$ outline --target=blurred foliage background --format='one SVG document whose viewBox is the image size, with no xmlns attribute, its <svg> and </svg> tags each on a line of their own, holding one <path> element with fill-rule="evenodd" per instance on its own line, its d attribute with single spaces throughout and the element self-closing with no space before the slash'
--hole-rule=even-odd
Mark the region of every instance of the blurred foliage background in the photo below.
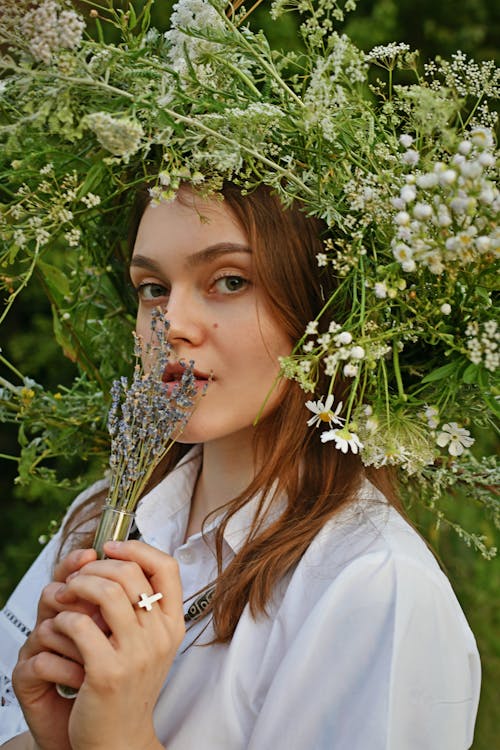
<svg viewBox="0 0 500 750">
<path fill-rule="evenodd" d="M 485 0 L 421 0 L 417 5 L 411 0 L 359 0 L 357 11 L 347 19 L 345 30 L 361 48 L 368 50 L 375 45 L 391 41 L 405 41 L 414 49 L 419 49 L 423 60 L 436 56 L 448 57 L 458 49 L 479 60 L 497 58 L 500 27 L 500 4 Z M 489 750 L 497 744 L 497 732 L 500 709 L 496 696 L 500 675 L 500 609 L 498 605 L 500 586 L 500 560 L 487 561 L 463 543 L 452 531 L 443 526 L 437 529 L 434 516 L 420 507 L 409 508 L 410 516 L 432 545 L 450 579 L 478 641 L 483 667 L 483 686 L 474 746 L 475 750 Z M 0 492 L 2 515 L 0 531 L 0 604 L 4 603 L 9 593 L 40 550 L 39 538 L 47 535 L 54 520 L 57 524 L 79 487 L 55 488 L 38 480 L 22 486 L 16 482 L 18 443 L 17 430 L 9 425 L 0 424 Z M 2 328 L 0 345 L 3 353 L 24 374 L 52 389 L 70 384 L 77 373 L 72 363 L 64 357 L 54 339 L 51 312 L 43 289 L 31 284 L 31 295 L 21 295 Z M 252 16 L 252 25 L 264 28 L 276 46 L 293 47 L 297 45 L 297 27 L 291 14 L 274 24 L 268 14 L 269 1 L 265 0 Z M 485 535 L 493 543 L 493 529 L 474 503 L 474 497 L 450 495 L 447 501 L 451 515 L 464 527 Z M 57 467 L 60 474 L 74 477 L 81 473 L 89 480 L 97 475 L 97 467 L 79 465 L 76 459 Z M 157 0 L 153 13 L 153 25 L 160 29 L 167 29 L 172 0 Z M 81 13 L 88 15 L 89 7 L 80 2 Z M 125 0 L 120 5 L 126 10 Z"/>
</svg>

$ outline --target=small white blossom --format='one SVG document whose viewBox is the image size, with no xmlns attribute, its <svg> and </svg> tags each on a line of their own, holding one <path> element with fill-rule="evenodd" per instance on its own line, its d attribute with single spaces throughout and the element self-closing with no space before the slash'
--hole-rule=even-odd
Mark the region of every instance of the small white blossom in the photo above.
<svg viewBox="0 0 500 750">
<path fill-rule="evenodd" d="M 350 354 L 351 358 L 360 360 L 364 358 L 365 356 L 365 351 L 363 347 L 358 345 L 355 346 L 350 349 Z"/>
<path fill-rule="evenodd" d="M 89 208 L 94 207 L 100 204 L 101 200 L 100 196 L 90 192 L 81 198 L 82 203 Z"/>
<path fill-rule="evenodd" d="M 399 211 L 394 218 L 394 221 L 397 225 L 402 226 L 407 226 L 410 222 L 410 216 L 408 212 L 406 211 Z"/>
<path fill-rule="evenodd" d="M 417 202 L 413 209 L 413 216 L 418 220 L 426 220 L 430 218 L 433 214 L 432 208 L 429 204 L 421 202 Z"/>
<path fill-rule="evenodd" d="M 471 141 L 477 148 L 482 149 L 491 149 L 494 145 L 494 141 L 491 129 L 479 127 L 471 131 L 470 136 Z"/>
<path fill-rule="evenodd" d="M 307 421 L 307 425 L 319 427 L 322 423 L 342 425 L 345 419 L 339 417 L 343 407 L 342 400 L 338 403 L 334 412 L 332 409 L 334 398 L 334 394 L 329 394 L 326 398 L 324 405 L 322 398 L 317 401 L 307 401 L 305 405 L 314 415 Z"/>
<path fill-rule="evenodd" d="M 444 447 L 448 446 L 448 453 L 453 456 L 458 456 L 462 454 L 466 448 L 469 448 L 474 443 L 474 439 L 470 436 L 470 432 L 467 430 L 458 426 L 457 422 L 452 422 L 443 425 L 436 438 L 436 442 L 440 447 Z"/>
<path fill-rule="evenodd" d="M 414 140 L 412 136 L 408 134 L 402 134 L 399 139 L 400 142 L 404 148 L 409 148 L 412 144 Z"/>
<path fill-rule="evenodd" d="M 376 282 L 374 286 L 374 290 L 375 294 L 376 297 L 382 299 L 387 297 L 388 290 L 385 282 Z"/>
<path fill-rule="evenodd" d="M 358 435 L 344 427 L 342 430 L 334 429 L 321 433 L 321 441 L 324 442 L 335 441 L 335 447 L 343 453 L 346 454 L 349 449 L 355 454 L 363 448 L 363 444 L 359 439 Z"/>
<path fill-rule="evenodd" d="M 463 155 L 468 155 L 472 149 L 472 145 L 471 141 L 467 140 L 464 140 L 459 144 L 458 149 L 459 153 Z"/>
<path fill-rule="evenodd" d="M 414 186 L 406 185 L 401 188 L 400 194 L 400 198 L 406 203 L 414 201 L 416 197 L 416 191 Z"/>
<path fill-rule="evenodd" d="M 352 342 L 352 335 L 350 332 L 346 331 L 342 331 L 342 332 L 335 336 L 335 339 L 337 346 L 348 345 Z"/>
<path fill-rule="evenodd" d="M 409 149 L 403 154 L 402 159 L 404 163 L 410 166 L 415 166 L 418 162 L 420 158 L 420 154 L 415 150 L 413 149 Z"/>
<path fill-rule="evenodd" d="M 440 308 L 441 313 L 444 315 L 448 315 L 451 313 L 452 309 L 450 304 L 448 303 L 443 303 Z"/>
<path fill-rule="evenodd" d="M 423 416 L 427 421 L 428 426 L 432 429 L 438 428 L 439 420 L 439 410 L 434 406 L 426 406 L 423 413 Z"/>
<path fill-rule="evenodd" d="M 348 363 L 344 366 L 343 371 L 343 375 L 346 377 L 356 377 L 358 374 L 359 369 L 357 365 L 350 363 Z"/>
</svg>

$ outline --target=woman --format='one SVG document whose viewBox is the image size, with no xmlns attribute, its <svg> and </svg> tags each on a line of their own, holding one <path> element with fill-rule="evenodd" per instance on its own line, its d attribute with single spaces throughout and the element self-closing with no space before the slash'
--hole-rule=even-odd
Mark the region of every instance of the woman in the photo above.
<svg viewBox="0 0 500 750">
<path fill-rule="evenodd" d="M 303 416 L 303 395 L 296 383 L 277 381 L 279 357 L 288 355 L 308 322 L 316 317 L 329 295 L 327 276 L 318 278 L 316 256 L 321 248 L 319 223 L 294 208 L 288 210 L 263 186 L 247 196 L 226 185 L 223 201 L 202 197 L 184 186 L 173 201 L 145 207 L 137 232 L 130 272 L 139 300 L 137 330 L 148 334 L 152 309 L 161 304 L 170 322 L 170 340 L 178 359 L 193 359 L 200 388 L 211 375 L 209 386 L 163 468 L 164 476 L 142 501 L 135 517 L 140 540 L 106 544 L 107 560 L 96 561 L 92 549 L 74 550 L 56 564 L 52 584 L 46 576 L 58 544 L 53 541 L 7 605 L 10 628 L 16 619 L 31 630 L 14 669 L 13 685 L 29 729 L 6 743 L 7 748 L 93 748 L 244 748 L 365 750 L 369 748 L 458 750 L 471 746 L 478 700 L 480 667 L 474 639 L 449 584 L 423 541 L 404 519 L 385 469 L 364 470 L 357 454 L 321 444 Z M 4 709 L 8 737 L 21 730 L 15 705 Z M 74 702 L 58 696 L 56 682 L 80 689 Z M 171 365 L 163 375 L 166 382 L 179 376 L 179 365 Z M 82 518 L 90 505 L 80 498 L 73 513 Z M 335 407 L 342 397 L 345 384 L 338 382 Z M 340 414 L 331 410 L 326 418 L 334 424 Z M 34 603 L 46 581 L 36 615 Z M 320 377 L 318 393 L 327 392 Z"/>
</svg>

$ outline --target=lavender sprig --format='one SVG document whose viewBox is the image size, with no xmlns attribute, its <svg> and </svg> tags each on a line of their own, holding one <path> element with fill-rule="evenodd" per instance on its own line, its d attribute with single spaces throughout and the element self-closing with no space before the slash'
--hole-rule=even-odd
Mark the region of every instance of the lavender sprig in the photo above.
<svg viewBox="0 0 500 750">
<path fill-rule="evenodd" d="M 135 355 L 137 359 L 131 383 L 124 377 L 114 381 L 111 391 L 112 402 L 108 417 L 108 430 L 112 439 L 109 463 L 111 477 L 107 504 L 117 509 L 133 512 L 155 468 L 178 438 L 191 414 L 197 395 L 192 361 L 187 365 L 178 384 L 171 390 L 166 388 L 162 378 L 173 349 L 168 342 L 169 323 L 161 309 L 155 309 L 152 316 L 151 327 L 152 333 L 151 342 L 145 345 L 136 335 Z"/>
</svg>

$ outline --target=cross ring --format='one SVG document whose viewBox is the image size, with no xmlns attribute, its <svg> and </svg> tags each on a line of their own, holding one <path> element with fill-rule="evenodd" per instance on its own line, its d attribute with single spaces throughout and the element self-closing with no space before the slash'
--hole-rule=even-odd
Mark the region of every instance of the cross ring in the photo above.
<svg viewBox="0 0 500 750">
<path fill-rule="evenodd" d="M 147 611 L 152 611 L 152 604 L 157 601 L 163 598 L 163 594 L 160 592 L 148 596 L 145 592 L 140 594 L 140 599 L 137 603 L 139 608 L 143 608 Z"/>
</svg>

